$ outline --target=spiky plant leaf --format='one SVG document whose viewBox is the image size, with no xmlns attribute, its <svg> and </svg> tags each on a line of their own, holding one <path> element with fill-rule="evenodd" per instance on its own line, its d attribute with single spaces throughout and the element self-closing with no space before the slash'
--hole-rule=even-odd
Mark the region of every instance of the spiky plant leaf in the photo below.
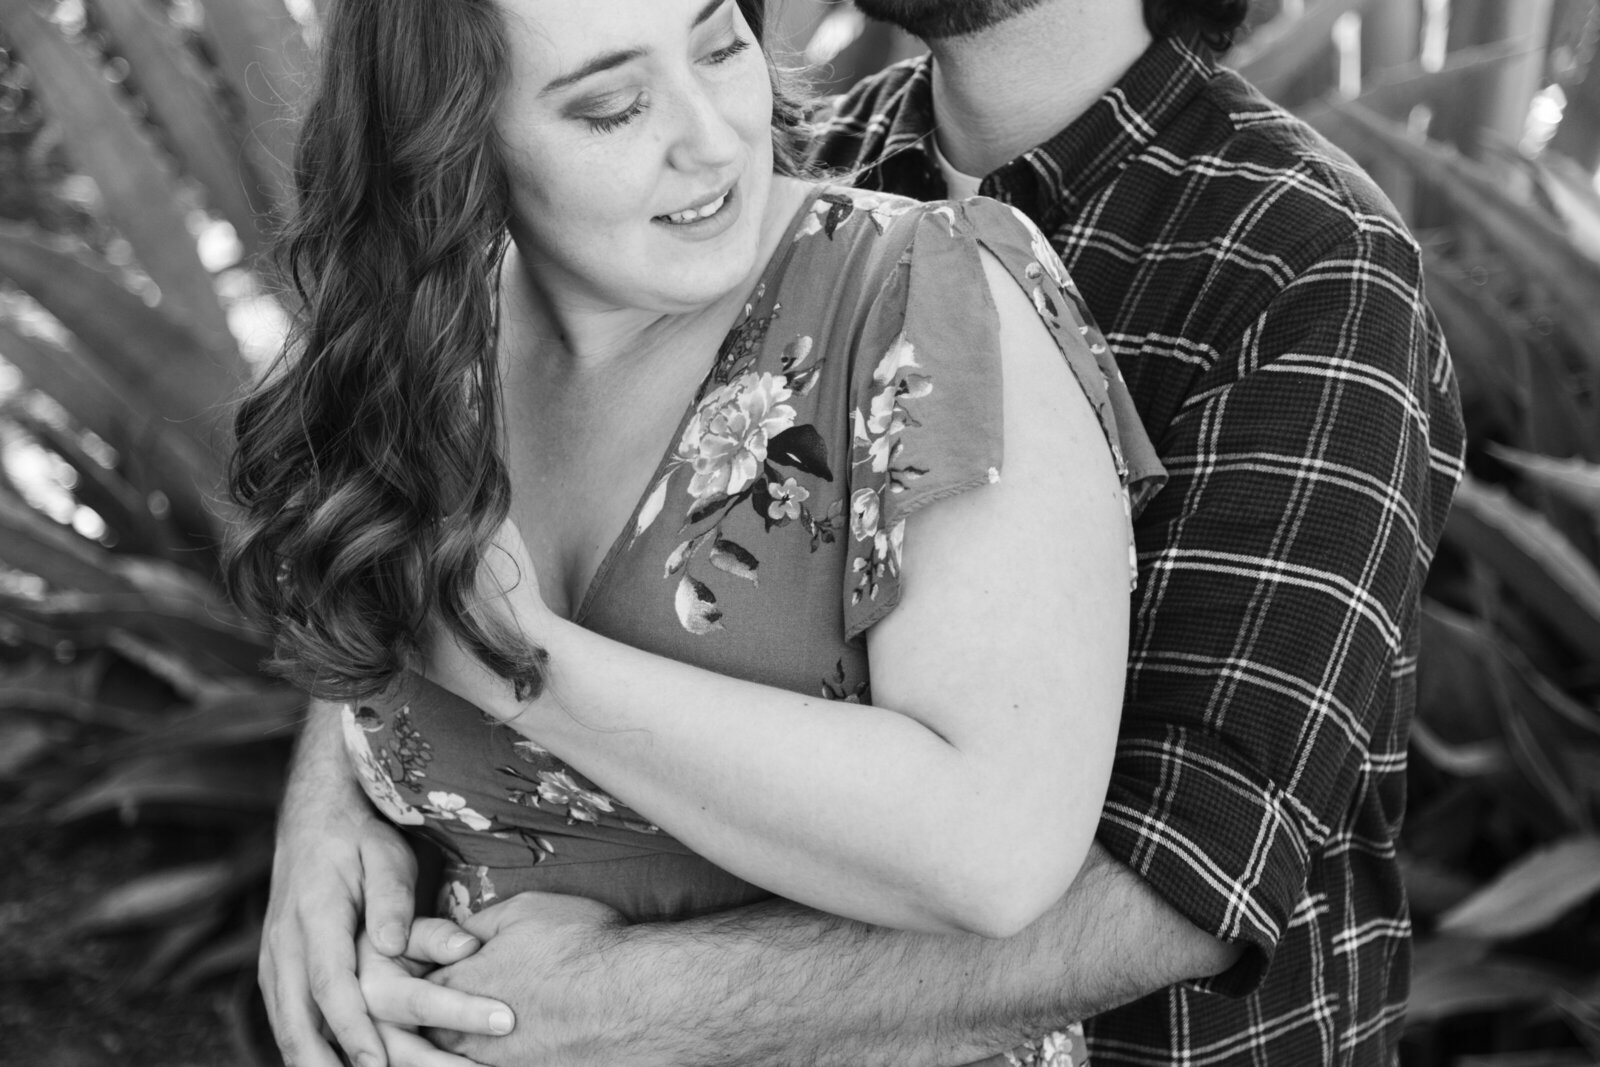
<svg viewBox="0 0 1600 1067">
<path fill-rule="evenodd" d="M 192 533 L 214 534 L 216 521 L 206 488 L 215 485 L 220 477 L 219 462 L 159 411 L 141 404 L 139 391 L 116 376 L 105 362 L 91 358 L 80 346 L 25 335 L 0 320 L 0 354 L 20 371 L 27 383 L 61 406 L 82 428 L 97 435 L 119 453 L 118 473 L 144 494 L 148 505 L 152 495 L 169 510 L 177 528 Z"/>
<path fill-rule="evenodd" d="M 192 913 L 196 907 L 210 904 L 235 881 L 234 864 L 228 860 L 218 860 L 164 870 L 133 879 L 103 896 L 75 918 L 74 925 L 79 932 L 114 932 L 156 924 Z"/>
<path fill-rule="evenodd" d="M 204 32 L 216 51 L 223 74 L 243 108 L 247 134 L 246 149 L 256 172 L 262 176 L 266 191 L 280 213 L 286 211 L 291 201 L 290 171 L 293 159 L 295 102 L 302 96 L 309 74 L 310 59 L 303 31 L 281 0 L 228 0 L 204 5 Z"/>
<path fill-rule="evenodd" d="M 1572 984 L 1569 977 L 1554 967 L 1518 960 L 1493 959 L 1450 968 L 1417 967 L 1411 985 L 1411 994 L 1407 1007 L 1407 1020 L 1414 1026 L 1472 1012 L 1485 1013 L 1501 1011 L 1549 1002 Z"/>
<path fill-rule="evenodd" d="M 1577 507 L 1588 510 L 1600 524 L 1600 464 L 1591 463 L 1579 458 L 1560 459 L 1530 453 L 1491 442 L 1487 448 L 1496 458 L 1515 468 L 1527 478 Z"/>
<path fill-rule="evenodd" d="M 1539 513 L 1515 500 L 1501 488 L 1481 483 L 1469 475 L 1463 479 L 1446 527 L 1446 539 L 1493 569 L 1524 603 L 1554 624 L 1572 647 L 1600 661 L 1600 572 Z"/>
<path fill-rule="evenodd" d="M 136 73 L 136 90 L 181 168 L 204 188 L 208 206 L 231 224 L 248 258 L 259 253 L 264 235 L 261 228 L 272 207 L 260 190 L 260 182 L 229 123 L 215 91 L 191 49 L 185 45 L 180 31 L 163 9 L 142 0 L 92 0 L 96 21 L 108 32 L 112 47 Z"/>
<path fill-rule="evenodd" d="M 8 491 L 0 490 L 0 564 L 41 577 L 61 587 L 103 594 L 126 594 L 131 592 L 130 583 L 118 573 L 116 565 L 103 550 L 54 522 Z"/>
<path fill-rule="evenodd" d="M 1360 106 L 1344 106 L 1331 111 L 1321 124 L 1325 132 L 1347 140 L 1361 151 L 1406 164 L 1471 226 L 1482 231 L 1515 269 L 1550 292 L 1558 304 L 1562 324 L 1592 367 L 1600 371 L 1600 303 L 1594 296 L 1600 289 L 1600 265 L 1576 247 L 1556 220 L 1516 199 L 1493 172 L 1446 146 L 1413 138 L 1402 128 Z"/>
<path fill-rule="evenodd" d="M 174 194 L 174 173 L 162 153 L 131 115 L 127 104 L 84 42 L 70 40 L 44 18 L 32 0 L 0 0 L 0 21 L 29 66 L 46 110 L 62 127 L 75 164 L 98 186 L 106 217 L 133 246 L 140 264 L 159 286 L 164 304 L 216 353 L 225 352 L 234 346 L 211 279 L 199 258 L 196 243 L 188 228 L 188 210 Z"/>
<path fill-rule="evenodd" d="M 1482 287 L 1473 287 L 1437 254 L 1424 254 L 1428 300 L 1442 326 L 1456 370 L 1463 408 L 1469 419 L 1469 430 L 1479 432 L 1513 429 L 1520 425 L 1529 401 L 1528 386 L 1517 377 L 1519 369 L 1527 366 L 1531 358 L 1526 345 L 1505 311 Z"/>
<path fill-rule="evenodd" d="M 1600 837 L 1591 834 L 1572 836 L 1527 855 L 1498 875 L 1494 880 L 1440 918 L 1438 931 L 1455 936 L 1491 940 L 1510 940 L 1541 929 L 1600 890 Z"/>
<path fill-rule="evenodd" d="M 1353 102 L 1393 120 L 1403 121 L 1415 107 L 1445 101 L 1503 68 L 1508 62 L 1526 56 L 1528 49 L 1525 41 L 1513 40 L 1458 50 L 1452 53 L 1438 70 L 1429 70 L 1417 63 L 1377 73 L 1363 80 L 1361 93 Z M 1331 114 L 1344 102 L 1333 98 L 1321 98 L 1296 108 L 1295 113 L 1315 126 L 1328 121 Z"/>
<path fill-rule="evenodd" d="M 182 809 L 182 817 L 188 821 L 268 814 L 275 808 L 281 791 L 281 771 L 259 751 L 245 748 L 209 753 L 203 759 L 191 752 L 159 753 L 126 761 L 55 807 L 51 814 L 57 822 L 70 822 L 105 813 L 134 812 L 153 806 Z"/>
<path fill-rule="evenodd" d="M 246 382 L 248 371 L 235 350 L 211 348 L 185 326 L 149 305 L 122 285 L 113 268 L 96 260 L 88 249 L 60 239 L 49 239 L 14 226 L 0 226 L 0 273 L 27 292 L 72 332 L 94 356 L 106 362 L 112 375 L 134 388 L 139 405 L 172 421 L 174 427 L 196 439 L 209 455 L 217 456 L 219 443 L 209 429 L 222 413 L 221 404 Z"/>
<path fill-rule="evenodd" d="M 1323 0 L 1304 7 L 1299 14 L 1281 14 L 1256 29 L 1229 59 L 1231 64 L 1268 97 L 1280 98 L 1295 78 L 1303 72 L 1310 61 L 1330 48 L 1332 28 L 1341 16 L 1350 12 L 1359 12 L 1373 0 Z"/>
</svg>

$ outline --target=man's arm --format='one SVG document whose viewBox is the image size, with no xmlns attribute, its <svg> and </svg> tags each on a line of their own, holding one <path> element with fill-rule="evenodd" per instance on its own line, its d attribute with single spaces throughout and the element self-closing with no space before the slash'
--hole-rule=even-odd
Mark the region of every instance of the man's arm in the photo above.
<svg viewBox="0 0 1600 1067">
<path fill-rule="evenodd" d="M 404 952 L 410 935 L 417 864 L 411 850 L 395 828 L 376 814 L 351 772 L 344 753 L 338 705 L 313 700 L 292 764 L 279 819 L 269 904 L 263 931 L 259 978 L 272 1028 L 287 1067 L 339 1067 L 340 1061 L 319 1030 L 323 1021 L 352 1062 L 364 1067 L 380 1067 L 389 1060 L 357 980 L 356 936 L 364 921 L 374 945 L 388 957 Z M 455 1018 L 449 1025 L 493 1031 L 488 1018 L 504 1006 L 490 1000 L 454 998 L 423 1005 L 433 1019 Z M 470 939 L 440 946 L 435 958 L 454 959 L 477 948 Z"/>
<path fill-rule="evenodd" d="M 486 943 L 478 955 L 437 972 L 434 979 L 454 988 L 506 993 L 522 1022 L 515 1034 L 499 1039 L 436 1035 L 452 1051 L 498 1067 L 600 1065 L 814 1067 L 947 1067 L 982 1060 L 1066 1024 L 1178 982 L 1222 972 L 1236 960 L 1239 950 L 1203 935 L 1098 846 L 1063 899 L 1024 932 L 1004 942 L 963 935 L 924 935 L 867 926 L 780 901 L 681 923 L 624 926 L 592 902 L 529 893 L 486 911 L 468 924 Z"/>
<path fill-rule="evenodd" d="M 364 903 L 368 911 L 375 943 L 390 956 L 403 950 L 412 913 L 416 862 L 400 835 L 376 816 L 349 770 L 344 754 L 337 706 L 313 700 L 295 752 L 279 816 L 269 903 L 263 931 L 259 978 L 269 1018 L 285 1063 L 294 1067 L 338 1067 L 339 1061 L 318 1030 L 323 1020 L 354 1063 L 369 1067 L 384 1064 L 383 1044 L 369 1017 L 356 978 L 355 943 Z"/>
</svg>

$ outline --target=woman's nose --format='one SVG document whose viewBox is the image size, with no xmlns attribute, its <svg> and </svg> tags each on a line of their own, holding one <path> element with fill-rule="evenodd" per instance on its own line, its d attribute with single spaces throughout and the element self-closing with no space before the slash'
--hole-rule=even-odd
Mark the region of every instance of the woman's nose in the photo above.
<svg viewBox="0 0 1600 1067">
<path fill-rule="evenodd" d="M 673 166 L 683 170 L 721 169 L 730 166 L 737 161 L 741 144 L 740 136 L 725 110 L 726 101 L 716 92 L 700 86 L 682 96 L 681 120 L 669 152 L 669 159 Z"/>
</svg>

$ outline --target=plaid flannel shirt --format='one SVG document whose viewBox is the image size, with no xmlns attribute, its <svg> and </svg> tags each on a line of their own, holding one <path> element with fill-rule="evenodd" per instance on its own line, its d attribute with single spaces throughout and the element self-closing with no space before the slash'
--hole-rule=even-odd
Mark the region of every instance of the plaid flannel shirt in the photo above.
<svg viewBox="0 0 1600 1067">
<path fill-rule="evenodd" d="M 1052 238 L 1110 343 L 1171 480 L 1136 522 L 1139 562 L 1121 738 L 1098 840 L 1201 929 L 1247 948 L 1241 963 L 1219 978 L 1171 988 L 1087 1022 L 1093 1067 L 1127 1064 L 1392 1064 L 1409 985 L 1409 920 L 1394 844 L 1404 807 L 1407 732 L 1414 702 L 1420 588 L 1462 468 L 1463 439 L 1454 376 L 1436 323 L 1424 302 L 1418 249 L 1382 195 L 1350 160 L 1194 46 L 1162 39 L 1074 124 L 984 179 L 981 192 L 1020 207 Z M 815 150 L 819 164 L 859 173 L 858 184 L 931 200 L 945 195 L 938 167 L 923 150 L 932 129 L 930 64 L 926 56 L 881 72 L 837 103 Z"/>
</svg>

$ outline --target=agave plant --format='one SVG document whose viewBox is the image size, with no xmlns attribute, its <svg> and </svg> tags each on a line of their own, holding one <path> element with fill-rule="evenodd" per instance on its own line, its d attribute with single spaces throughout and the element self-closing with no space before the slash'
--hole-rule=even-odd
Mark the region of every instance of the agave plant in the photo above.
<svg viewBox="0 0 1600 1067">
<path fill-rule="evenodd" d="M 263 639 L 229 607 L 217 584 L 217 542 L 229 516 L 219 497 L 227 401 L 274 345 L 283 314 L 259 255 L 284 204 L 294 102 L 303 80 L 310 6 L 271 0 L 0 0 L 0 542 L 0 819 L 71 826 L 117 816 L 171 829 L 207 827 L 214 848 L 128 880 L 76 917 L 81 934 L 151 929 L 136 981 L 184 985 L 238 972 L 237 998 L 249 996 L 272 812 L 302 699 L 259 673 Z M 1513 1062 L 1497 1054 L 1550 1048 L 1541 1064 L 1600 1056 L 1600 356 L 1600 202 L 1589 174 L 1600 161 L 1600 66 L 1589 63 L 1600 28 L 1592 0 L 1263 0 L 1251 35 L 1228 60 L 1365 164 L 1403 210 L 1424 248 L 1430 296 L 1454 352 L 1469 429 L 1469 469 L 1428 589 L 1404 856 L 1419 938 L 1406 1057 L 1412 1064 Z M 776 10 L 796 52 L 831 63 L 832 88 L 906 51 L 906 41 L 868 25 L 846 6 L 791 1 Z M 1580 162 L 1524 142 L 1524 121 L 1553 78 L 1568 89 L 1568 112 L 1550 143 Z"/>
<path fill-rule="evenodd" d="M 207 0 L 206 4 L 111 0 L 42 4 L 3 0 L 0 9 L 0 361 L 0 754 L 1 817 L 14 825 L 77 826 L 114 816 L 184 832 L 221 826 L 221 851 L 132 877 L 72 918 L 83 935 L 153 928 L 132 981 L 191 985 L 212 974 L 248 971 L 253 962 L 273 811 L 302 698 L 259 672 L 264 640 L 228 603 L 217 583 L 219 537 L 229 516 L 220 498 L 227 407 L 283 318 L 256 258 L 284 200 L 292 107 L 305 54 L 304 29 L 280 0 Z"/>
</svg>

